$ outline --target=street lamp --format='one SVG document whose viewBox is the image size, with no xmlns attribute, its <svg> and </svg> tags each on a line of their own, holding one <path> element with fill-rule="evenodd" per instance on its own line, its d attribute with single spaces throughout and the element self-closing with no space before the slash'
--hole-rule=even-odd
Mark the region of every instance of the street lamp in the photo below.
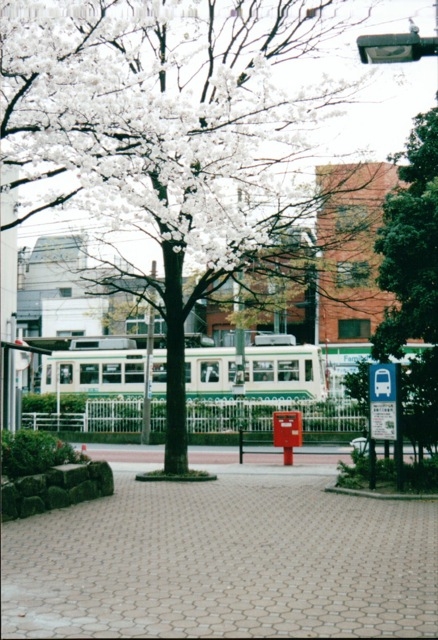
<svg viewBox="0 0 438 640">
<path fill-rule="evenodd" d="M 432 37 L 421 38 L 418 33 L 414 32 L 403 34 L 387 34 L 364 36 L 358 36 L 357 41 L 361 63 L 368 64 L 401 63 L 407 62 L 417 61 L 426 56 L 438 56 L 438 37 Z"/>
</svg>

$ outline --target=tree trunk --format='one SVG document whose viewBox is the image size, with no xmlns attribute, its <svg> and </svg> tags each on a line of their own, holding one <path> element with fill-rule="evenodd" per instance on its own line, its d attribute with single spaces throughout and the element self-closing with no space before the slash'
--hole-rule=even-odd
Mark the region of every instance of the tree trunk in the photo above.
<svg viewBox="0 0 438 640">
<path fill-rule="evenodd" d="M 186 424 L 185 362 L 184 353 L 185 349 L 184 330 L 183 300 L 183 285 L 182 274 L 184 258 L 184 252 L 175 253 L 170 244 L 164 243 L 163 248 L 165 275 L 165 305 L 167 320 L 167 389 L 172 391 L 166 394 L 166 415 L 167 421 L 166 432 L 164 472 L 171 474 L 184 474 L 188 472 L 188 442 Z"/>
</svg>

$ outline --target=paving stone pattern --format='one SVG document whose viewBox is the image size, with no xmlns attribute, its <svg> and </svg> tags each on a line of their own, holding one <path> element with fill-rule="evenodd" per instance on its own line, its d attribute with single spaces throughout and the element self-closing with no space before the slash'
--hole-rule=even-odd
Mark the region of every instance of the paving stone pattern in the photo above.
<svg viewBox="0 0 438 640">
<path fill-rule="evenodd" d="M 331 478 L 302 476 L 225 475 L 210 483 L 136 483 L 135 473 L 115 472 L 115 496 L 3 524 L 2 553 L 2 638 L 302 638 L 323 637 L 346 638 L 435 638 L 438 634 L 437 595 L 438 502 L 429 501 L 380 501 L 323 492 Z"/>
</svg>

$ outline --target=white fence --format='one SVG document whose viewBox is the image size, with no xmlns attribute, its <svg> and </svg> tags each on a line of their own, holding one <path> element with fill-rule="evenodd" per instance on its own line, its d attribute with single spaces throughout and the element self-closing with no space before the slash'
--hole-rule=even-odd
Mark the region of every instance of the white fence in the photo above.
<svg viewBox="0 0 438 640">
<path fill-rule="evenodd" d="M 358 432 L 368 427 L 368 419 L 361 414 L 357 404 L 338 401 L 326 402 L 279 400 L 233 400 L 187 401 L 187 424 L 189 433 L 217 433 L 244 430 L 263 431 L 272 430 L 272 415 L 274 411 L 301 411 L 303 415 L 303 427 L 306 432 L 332 431 L 337 432 Z M 35 414 L 23 413 L 22 424 L 24 428 L 59 430 L 72 430 L 94 432 L 141 432 L 143 421 L 143 398 L 133 399 L 95 399 L 87 401 L 85 414 Z M 166 407 L 165 400 L 154 399 L 151 404 L 151 432 L 164 432 L 166 425 Z"/>
<path fill-rule="evenodd" d="M 21 428 L 46 431 L 86 431 L 86 414 L 66 413 L 57 414 L 55 413 L 34 413 L 23 413 L 21 417 Z"/>
</svg>

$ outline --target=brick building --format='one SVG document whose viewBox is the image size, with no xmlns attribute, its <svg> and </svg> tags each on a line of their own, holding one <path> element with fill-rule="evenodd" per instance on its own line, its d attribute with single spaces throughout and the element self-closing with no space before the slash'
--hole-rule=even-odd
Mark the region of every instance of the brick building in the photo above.
<svg viewBox="0 0 438 640">
<path fill-rule="evenodd" d="M 323 344 L 368 343 L 371 336 L 382 319 L 385 308 L 394 302 L 394 296 L 379 289 L 376 282 L 380 257 L 373 252 L 377 229 L 382 225 L 382 204 L 387 194 L 399 183 L 396 166 L 388 163 L 366 163 L 362 164 L 328 165 L 316 167 L 316 182 L 322 196 L 323 204 L 318 212 L 316 228 L 317 245 L 322 249 L 318 268 L 318 288 L 321 292 L 316 301 L 314 285 L 302 289 L 283 312 L 260 315 L 258 323 L 254 325 L 254 331 L 266 331 L 295 334 L 298 343 L 308 342 Z M 223 344 L 223 340 L 228 338 L 232 345 L 233 326 L 228 319 L 230 311 L 209 303 L 207 307 L 207 333 L 215 338 L 216 344 Z"/>
<path fill-rule="evenodd" d="M 382 224 L 382 205 L 386 195 L 398 184 L 397 167 L 388 163 L 368 163 L 364 164 L 326 165 L 316 167 L 317 183 L 323 193 L 329 194 L 317 216 L 317 232 L 318 242 L 323 249 L 322 263 L 320 267 L 319 285 L 321 292 L 319 299 L 319 343 L 324 344 L 367 342 L 383 318 L 384 308 L 394 303 L 394 295 L 380 290 L 376 283 L 381 257 L 374 253 L 374 246 L 377 230 Z"/>
</svg>

